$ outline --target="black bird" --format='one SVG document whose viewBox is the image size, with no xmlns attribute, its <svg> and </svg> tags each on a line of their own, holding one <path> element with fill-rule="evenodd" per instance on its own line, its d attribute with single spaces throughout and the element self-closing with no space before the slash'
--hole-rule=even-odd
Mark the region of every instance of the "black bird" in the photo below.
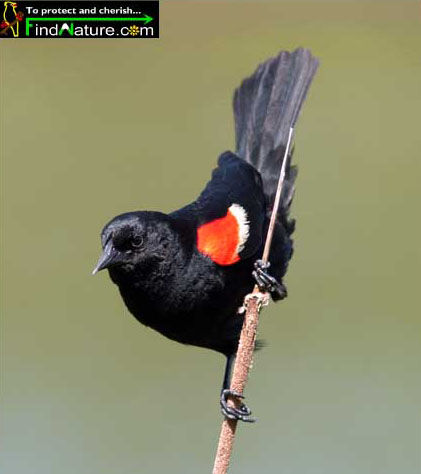
<svg viewBox="0 0 421 474">
<path fill-rule="evenodd" d="M 227 397 L 234 394 L 229 391 L 231 367 L 234 360 L 244 316 L 237 311 L 242 305 L 244 296 L 251 291 L 256 281 L 261 289 L 270 292 L 273 301 L 286 297 L 286 289 L 282 282 L 293 250 L 292 234 L 295 222 L 289 218 L 289 209 L 293 197 L 296 168 L 290 165 L 291 155 L 287 156 L 286 175 L 268 265 L 260 261 L 289 130 L 295 123 L 318 64 L 308 49 L 298 49 L 291 53 L 284 51 L 259 66 L 252 76 L 244 80 L 234 94 L 233 102 L 236 136 L 236 154 L 229 151 L 222 154 L 209 182 L 196 201 L 169 214 L 146 211 L 128 212 L 115 217 L 104 228 L 101 235 L 103 251 L 94 273 L 107 267 L 112 280 L 119 288 L 122 297 L 129 311 L 142 323 L 153 328 L 169 338 L 182 343 L 212 349 L 225 355 L 227 359 L 220 402 L 223 414 L 228 417 L 252 422 L 250 410 L 243 404 L 238 408 L 227 406 Z"/>
</svg>

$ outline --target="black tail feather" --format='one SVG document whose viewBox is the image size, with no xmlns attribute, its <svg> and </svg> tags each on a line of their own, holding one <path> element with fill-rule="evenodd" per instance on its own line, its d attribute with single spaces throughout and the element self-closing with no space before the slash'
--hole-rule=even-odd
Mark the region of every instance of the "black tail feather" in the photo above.
<svg viewBox="0 0 421 474">
<path fill-rule="evenodd" d="M 280 52 L 278 56 L 270 59 L 259 66 L 253 75 L 243 81 L 239 88 L 235 92 L 233 101 L 236 135 L 236 154 L 255 167 L 262 175 L 264 190 L 269 203 L 273 201 L 290 127 L 294 127 L 307 92 L 318 66 L 318 60 L 312 56 L 309 50 L 300 48 L 291 53 L 284 51 Z M 298 170 L 288 163 L 286 167 L 286 173 L 281 204 L 280 213 L 286 216 L 294 194 L 294 181 Z M 291 155 L 287 158 L 290 163 Z"/>
</svg>

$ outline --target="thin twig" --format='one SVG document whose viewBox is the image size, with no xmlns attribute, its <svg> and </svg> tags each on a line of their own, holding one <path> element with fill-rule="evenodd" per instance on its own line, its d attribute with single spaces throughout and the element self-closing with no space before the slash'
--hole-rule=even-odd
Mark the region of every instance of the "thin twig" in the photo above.
<svg viewBox="0 0 421 474">
<path fill-rule="evenodd" d="M 283 159 L 275 197 L 274 204 L 272 212 L 263 253 L 262 260 L 266 263 L 268 260 L 275 225 L 282 192 L 283 183 L 285 178 L 286 168 L 287 161 L 292 139 L 293 133 L 293 129 L 294 128 L 290 127 L 289 132 L 287 143 Z"/>
<path fill-rule="evenodd" d="M 230 389 L 238 393 L 243 393 L 248 378 L 248 374 L 251 366 L 255 343 L 260 311 L 263 305 L 267 304 L 269 298 L 267 294 L 260 293 L 258 287 L 255 286 L 253 292 L 245 297 L 244 302 L 244 306 L 246 310 L 234 366 Z M 227 472 L 234 443 L 237 424 L 237 420 L 233 420 L 225 418 L 222 423 L 218 446 L 214 463 L 213 474 L 224 474 Z M 289 133 L 287 144 L 285 150 L 272 212 L 269 226 L 266 238 L 262 259 L 265 263 L 268 261 L 272 239 L 286 172 L 286 165 L 293 135 L 293 129 L 291 126 Z M 239 404 L 238 399 L 231 402 L 235 405 Z"/>
</svg>

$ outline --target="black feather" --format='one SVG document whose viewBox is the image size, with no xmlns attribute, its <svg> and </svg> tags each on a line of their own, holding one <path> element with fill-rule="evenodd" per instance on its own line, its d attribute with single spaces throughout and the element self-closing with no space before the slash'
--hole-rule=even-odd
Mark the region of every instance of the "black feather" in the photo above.
<svg viewBox="0 0 421 474">
<path fill-rule="evenodd" d="M 283 51 L 277 56 L 268 60 L 257 68 L 254 74 L 242 82 L 239 88 L 235 90 L 233 103 L 236 135 L 236 153 L 247 162 L 254 166 L 260 173 L 262 177 L 264 190 L 268 203 L 272 203 L 276 189 L 290 127 L 294 127 L 307 92 L 318 66 L 318 60 L 312 56 L 309 50 L 300 48 L 291 53 Z M 290 166 L 291 157 L 289 155 L 280 210 L 281 214 L 287 215 L 294 192 L 294 183 L 297 172 L 296 168 Z"/>
</svg>

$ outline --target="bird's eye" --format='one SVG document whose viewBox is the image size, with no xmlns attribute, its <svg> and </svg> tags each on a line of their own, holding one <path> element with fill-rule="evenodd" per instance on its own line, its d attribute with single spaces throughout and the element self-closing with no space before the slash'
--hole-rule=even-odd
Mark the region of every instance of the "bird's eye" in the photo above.
<svg viewBox="0 0 421 474">
<path fill-rule="evenodd" d="M 138 248 L 142 246 L 143 242 L 143 238 L 140 236 L 135 236 L 132 240 L 132 242 L 131 243 L 133 248 Z"/>
</svg>

